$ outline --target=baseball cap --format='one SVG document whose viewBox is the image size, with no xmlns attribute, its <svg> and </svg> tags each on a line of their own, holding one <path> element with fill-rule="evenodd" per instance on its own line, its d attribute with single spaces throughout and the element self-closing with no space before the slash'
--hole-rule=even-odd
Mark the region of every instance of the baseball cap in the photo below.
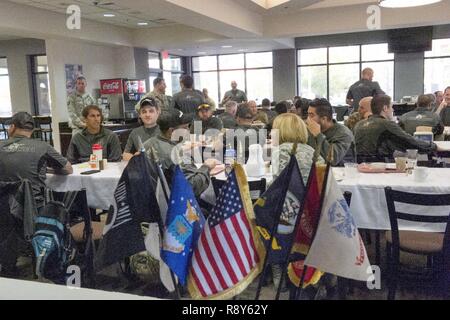
<svg viewBox="0 0 450 320">
<path fill-rule="evenodd" d="M 142 108 L 147 107 L 145 106 L 154 107 L 158 107 L 156 102 L 154 98 L 144 98 L 144 99 L 140 101 L 138 110 L 136 111 L 140 112 Z"/>
<path fill-rule="evenodd" d="M 11 125 L 13 124 L 18 128 L 26 130 L 33 130 L 35 126 L 34 120 L 32 116 L 29 113 L 25 112 L 17 112 L 7 124 Z"/>
<path fill-rule="evenodd" d="M 197 110 L 200 111 L 204 109 L 210 109 L 211 107 L 210 105 L 205 103 L 206 104 L 202 104 L 197 107 Z"/>
</svg>

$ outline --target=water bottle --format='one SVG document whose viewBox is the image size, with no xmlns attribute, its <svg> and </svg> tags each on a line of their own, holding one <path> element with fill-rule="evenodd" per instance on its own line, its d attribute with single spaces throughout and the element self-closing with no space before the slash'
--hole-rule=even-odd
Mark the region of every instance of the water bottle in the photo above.
<svg viewBox="0 0 450 320">
<path fill-rule="evenodd" d="M 232 166 L 236 159 L 236 150 L 230 145 L 232 144 L 228 144 L 226 148 L 224 160 L 225 166 L 225 172 L 227 177 L 231 172 L 232 170 Z"/>
</svg>

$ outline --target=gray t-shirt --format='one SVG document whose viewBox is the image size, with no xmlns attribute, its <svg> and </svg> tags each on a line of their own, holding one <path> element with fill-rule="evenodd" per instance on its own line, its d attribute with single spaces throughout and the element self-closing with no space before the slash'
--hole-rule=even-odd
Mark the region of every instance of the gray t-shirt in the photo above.
<svg viewBox="0 0 450 320">
<path fill-rule="evenodd" d="M 32 139 L 22 136 L 16 136 L 0 143 L 0 181 L 15 181 L 23 179 L 27 179 L 31 181 L 34 195 L 36 196 L 41 194 L 41 188 L 45 187 L 47 167 L 59 170 L 65 167 L 68 161 L 61 155 L 50 145 L 44 142 Z M 37 202 L 39 207 L 39 200 Z"/>
<path fill-rule="evenodd" d="M 432 112 L 425 108 L 416 108 L 416 110 L 407 113 L 401 116 L 399 120 L 399 124 L 408 134 L 413 135 L 416 131 L 417 127 L 424 126 L 431 127 L 434 134 L 442 134 L 444 129 L 441 123 L 441 120 L 438 114 Z"/>
<path fill-rule="evenodd" d="M 67 153 L 67 159 L 72 163 L 81 163 L 89 161 L 92 150 L 92 146 L 95 144 L 100 144 L 103 148 L 103 159 L 106 159 L 110 162 L 117 162 L 121 161 L 122 152 L 120 142 L 118 136 L 112 131 L 102 127 L 99 133 L 94 135 L 90 134 L 86 129 L 72 137 Z"/>
<path fill-rule="evenodd" d="M 197 112 L 198 106 L 205 103 L 205 99 L 202 93 L 196 90 L 184 89 L 184 90 L 174 95 L 172 102 L 172 107 L 180 110 L 185 114 L 192 114 Z"/>
<path fill-rule="evenodd" d="M 234 90 L 231 90 L 226 92 L 224 96 L 223 100 L 230 101 L 234 101 L 238 103 L 248 102 L 247 101 L 247 97 L 245 92 L 238 89 Z"/>
<path fill-rule="evenodd" d="M 126 144 L 124 152 L 130 153 L 133 154 L 139 151 L 140 149 L 146 141 L 153 137 L 158 135 L 160 132 L 159 127 L 157 126 L 151 128 L 147 128 L 143 126 L 139 126 L 141 127 L 136 128 L 131 132 Z M 140 137 L 140 142 L 139 140 Z"/>
<path fill-rule="evenodd" d="M 351 86 L 347 94 L 347 99 L 353 99 L 352 108 L 353 106 L 353 112 L 357 111 L 359 107 L 360 100 L 366 97 L 373 97 L 380 94 L 386 94 L 380 87 L 379 83 L 365 79 L 362 79 L 357 82 Z"/>
</svg>

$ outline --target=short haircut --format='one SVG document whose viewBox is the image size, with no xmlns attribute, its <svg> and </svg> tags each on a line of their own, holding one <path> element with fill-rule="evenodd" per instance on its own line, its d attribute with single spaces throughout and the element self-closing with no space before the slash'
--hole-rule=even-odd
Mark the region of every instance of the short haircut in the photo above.
<svg viewBox="0 0 450 320">
<path fill-rule="evenodd" d="M 85 118 L 87 118 L 89 114 L 92 110 L 98 111 L 100 114 L 103 122 L 103 113 L 101 109 L 96 105 L 87 105 L 82 111 L 82 116 Z"/>
<path fill-rule="evenodd" d="M 87 82 L 86 78 L 83 76 L 78 76 L 76 79 L 76 81 L 81 80 L 86 81 Z"/>
<path fill-rule="evenodd" d="M 320 118 L 325 117 L 330 121 L 333 119 L 333 109 L 330 103 L 327 99 L 323 98 L 318 98 L 316 99 L 315 99 L 309 103 L 309 107 L 311 107 L 315 108 L 316 113 Z"/>
<path fill-rule="evenodd" d="M 308 109 L 311 101 L 305 98 L 301 98 L 297 100 L 295 104 L 296 109 L 301 109 L 301 115 L 302 119 L 307 119 L 308 115 Z"/>
<path fill-rule="evenodd" d="M 237 118 L 245 119 L 248 120 L 252 120 L 253 118 L 253 114 L 250 108 L 246 105 L 242 105 L 238 107 L 237 114 L 236 113 Z"/>
<path fill-rule="evenodd" d="M 429 94 L 419 95 L 417 102 L 417 107 L 422 108 L 426 108 L 430 107 L 431 103 L 433 103 L 433 99 L 431 98 Z"/>
<path fill-rule="evenodd" d="M 234 101 L 229 101 L 227 102 L 226 102 L 224 106 L 226 108 L 224 109 L 236 108 L 238 107 L 238 103 Z"/>
<path fill-rule="evenodd" d="M 164 81 L 165 81 L 164 78 L 158 77 L 154 79 L 153 82 L 153 86 L 155 87 Z"/>
<path fill-rule="evenodd" d="M 439 91 L 435 91 L 434 94 L 435 96 L 439 95 L 437 94 L 442 92 L 443 93 L 441 90 L 437 90 Z"/>
<path fill-rule="evenodd" d="M 308 139 L 308 131 L 306 126 L 304 122 L 300 117 L 293 113 L 284 113 L 284 114 L 277 116 L 274 120 L 272 128 L 279 130 L 279 144 L 288 143 L 297 143 L 306 144 Z"/>
<path fill-rule="evenodd" d="M 448 90 L 450 90 L 450 86 L 448 86 L 444 91 L 445 94 L 447 91 Z"/>
<path fill-rule="evenodd" d="M 391 97 L 387 95 L 376 95 L 373 99 L 371 103 L 371 105 L 372 113 L 375 115 L 380 115 L 384 107 L 385 106 L 389 106 L 391 102 Z"/>
<path fill-rule="evenodd" d="M 288 112 L 288 107 L 286 103 L 286 102 L 282 101 L 284 102 L 280 102 L 275 105 L 275 110 L 279 115 L 282 114 L 283 114 Z"/>
<path fill-rule="evenodd" d="M 374 72 L 372 68 L 366 68 L 362 70 L 362 75 L 365 76 L 363 75 L 373 74 Z"/>
<path fill-rule="evenodd" d="M 190 89 L 194 86 L 193 85 L 194 82 L 192 77 L 188 75 L 183 75 L 180 80 L 184 87 Z"/>
<path fill-rule="evenodd" d="M 262 100 L 262 106 L 266 107 L 270 107 L 271 103 L 269 99 L 266 98 Z"/>
</svg>

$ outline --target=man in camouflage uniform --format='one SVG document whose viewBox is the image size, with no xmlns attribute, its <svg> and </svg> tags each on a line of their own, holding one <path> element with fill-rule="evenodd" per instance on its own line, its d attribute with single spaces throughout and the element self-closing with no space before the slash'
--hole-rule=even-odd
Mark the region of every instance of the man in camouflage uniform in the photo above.
<svg viewBox="0 0 450 320">
<path fill-rule="evenodd" d="M 170 107 L 170 103 L 168 98 L 165 93 L 166 89 L 166 84 L 164 79 L 162 78 L 158 78 L 154 79 L 153 84 L 154 88 L 152 92 L 148 93 L 142 97 L 141 101 L 140 101 L 136 104 L 135 108 L 139 113 L 140 106 L 140 102 L 145 99 L 148 98 L 153 98 L 157 103 L 157 105 L 161 111 L 168 109 Z"/>
<path fill-rule="evenodd" d="M 86 128 L 86 124 L 83 119 L 82 114 L 83 109 L 87 106 L 92 105 L 96 105 L 95 101 L 90 94 L 86 92 L 87 81 L 86 81 L 85 77 L 81 76 L 76 79 L 76 89 L 74 93 L 68 97 L 68 102 L 67 102 L 69 117 L 69 127 L 72 128 L 72 136 Z"/>
<path fill-rule="evenodd" d="M 373 98 L 374 97 L 368 97 L 364 98 L 360 101 L 358 111 L 354 113 L 346 120 L 344 124 L 351 130 L 353 131 L 357 123 L 361 121 L 362 120 L 368 119 L 372 114 L 371 109 L 371 102 Z"/>
</svg>

